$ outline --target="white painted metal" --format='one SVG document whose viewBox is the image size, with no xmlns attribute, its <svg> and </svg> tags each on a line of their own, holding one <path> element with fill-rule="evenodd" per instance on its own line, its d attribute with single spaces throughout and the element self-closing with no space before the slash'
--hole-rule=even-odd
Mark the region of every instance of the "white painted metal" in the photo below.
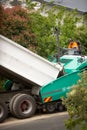
<svg viewBox="0 0 87 130">
<path fill-rule="evenodd" d="M 40 86 L 42 86 L 52 81 L 57 78 L 59 72 L 62 68 L 62 66 L 58 64 L 54 65 L 56 64 L 51 63 L 47 60 L 36 54 L 27 49 L 12 41 L 1 35 L 0 36 L 0 66 L 4 67 L 5 69 L 9 70 L 9 72 L 13 73 L 14 75 L 14 73 L 25 78 L 25 79 L 30 81 Z"/>
</svg>

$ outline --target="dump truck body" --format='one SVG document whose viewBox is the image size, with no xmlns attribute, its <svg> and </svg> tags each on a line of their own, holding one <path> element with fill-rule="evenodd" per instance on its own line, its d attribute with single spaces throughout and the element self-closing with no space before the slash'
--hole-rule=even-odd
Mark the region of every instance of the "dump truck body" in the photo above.
<svg viewBox="0 0 87 130">
<path fill-rule="evenodd" d="M 53 64 L 47 60 L 32 52 L 17 44 L 11 40 L 8 39 L 3 36 L 0 36 L 0 73 L 1 73 L 5 75 L 15 79 L 15 78 L 20 80 L 24 82 L 30 83 L 30 82 L 38 86 L 43 86 L 43 85 L 48 83 L 57 78 L 58 74 L 62 68 L 63 67 L 57 64 Z"/>
</svg>

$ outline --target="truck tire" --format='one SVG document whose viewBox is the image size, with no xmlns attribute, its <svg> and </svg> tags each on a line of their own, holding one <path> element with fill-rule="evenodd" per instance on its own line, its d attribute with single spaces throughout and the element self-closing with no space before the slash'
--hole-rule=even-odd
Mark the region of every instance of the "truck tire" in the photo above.
<svg viewBox="0 0 87 130">
<path fill-rule="evenodd" d="M 14 117 L 15 115 L 13 109 L 13 104 L 17 96 L 18 96 L 22 93 L 17 93 L 19 94 L 14 95 L 10 101 L 9 106 L 10 112 Z"/>
<path fill-rule="evenodd" d="M 46 104 L 46 111 L 47 113 L 51 113 L 55 112 L 56 107 L 55 104 L 56 103 L 51 103 L 53 102 Z"/>
<path fill-rule="evenodd" d="M 16 117 L 22 119 L 27 118 L 33 116 L 36 110 L 36 103 L 33 97 L 29 95 L 25 94 L 21 94 L 15 98 L 13 105 L 13 111 Z"/>
<path fill-rule="evenodd" d="M 56 107 L 57 111 L 62 112 L 65 110 L 65 107 L 61 102 L 57 104 L 57 109 Z"/>
<path fill-rule="evenodd" d="M 4 102 L 0 101 L 0 124 L 2 122 L 7 118 L 8 114 L 8 110 L 7 106 Z"/>
</svg>

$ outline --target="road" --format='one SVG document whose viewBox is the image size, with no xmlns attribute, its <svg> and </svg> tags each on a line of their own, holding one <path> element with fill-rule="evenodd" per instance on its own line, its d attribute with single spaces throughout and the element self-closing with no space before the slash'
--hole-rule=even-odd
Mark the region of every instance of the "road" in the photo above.
<svg viewBox="0 0 87 130">
<path fill-rule="evenodd" d="M 64 127 L 64 122 L 68 117 L 68 116 L 67 112 L 62 112 L 62 113 L 46 114 L 38 115 L 37 117 L 37 115 L 33 117 L 26 119 L 21 120 L 13 118 L 10 118 L 4 122 L 5 123 L 0 124 L 0 130 L 66 130 L 65 125 Z"/>
</svg>

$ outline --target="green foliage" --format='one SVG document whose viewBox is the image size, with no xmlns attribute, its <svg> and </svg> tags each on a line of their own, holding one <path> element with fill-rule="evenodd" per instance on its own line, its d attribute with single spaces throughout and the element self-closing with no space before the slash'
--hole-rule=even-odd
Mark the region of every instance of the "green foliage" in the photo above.
<svg viewBox="0 0 87 130">
<path fill-rule="evenodd" d="M 78 129 L 79 127 L 79 130 L 87 130 L 87 71 L 85 71 L 80 75 L 81 77 L 81 79 L 79 80 L 77 85 L 73 86 L 73 88 L 71 92 L 67 94 L 67 98 L 63 100 L 63 102 L 65 105 L 69 114 L 69 118 L 65 123 L 65 124 L 67 128 L 67 129 L 72 130 L 74 130 L 76 128 Z"/>
<path fill-rule="evenodd" d="M 32 32 L 36 34 L 37 42 L 38 43 L 37 52 L 38 54 L 44 57 L 48 57 L 49 54 L 53 52 L 51 51 L 54 51 L 56 47 L 54 46 L 56 46 L 55 43 L 55 39 L 53 35 L 53 29 L 52 31 L 53 24 L 48 17 L 44 17 L 38 13 L 36 12 L 35 12 L 31 14 L 32 24 L 31 22 Z"/>
<path fill-rule="evenodd" d="M 61 45 L 63 43 L 62 47 L 63 46 L 67 46 L 66 45 L 68 46 L 69 42 L 68 44 L 68 41 L 70 38 L 75 39 L 75 34 L 77 27 L 76 29 L 76 24 L 79 23 L 77 22 L 81 20 L 77 17 L 77 15 L 76 11 L 67 12 L 66 10 L 66 13 L 63 15 L 65 15 L 63 21 L 63 26 L 62 24 L 60 28 L 61 32 L 61 36 L 60 38 L 61 42 Z"/>
<path fill-rule="evenodd" d="M 31 25 L 33 33 L 37 34 L 36 35 L 38 45 L 37 49 L 37 53 L 42 56 L 44 57 L 48 57 L 48 56 L 58 52 L 57 48 L 58 44 L 56 40 L 56 35 L 54 30 L 56 26 L 59 29 L 60 33 L 59 39 L 60 41 L 61 47 L 67 47 L 69 43 L 69 40 L 70 38 L 75 39 L 75 32 L 77 32 L 77 29 L 76 24 L 82 19 L 78 18 L 78 14 L 76 10 L 70 12 L 65 9 L 67 8 L 60 8 L 57 6 L 52 6 L 52 8 L 48 9 L 44 4 L 41 9 L 39 11 L 31 13 L 31 17 L 32 21 Z M 44 14 L 44 16 L 42 15 L 40 14 Z"/>
<path fill-rule="evenodd" d="M 75 38 L 79 40 L 82 46 L 83 50 L 82 49 L 83 53 L 83 54 L 87 54 L 87 25 L 85 23 L 83 26 L 79 27 L 77 32 L 75 32 Z"/>
</svg>

